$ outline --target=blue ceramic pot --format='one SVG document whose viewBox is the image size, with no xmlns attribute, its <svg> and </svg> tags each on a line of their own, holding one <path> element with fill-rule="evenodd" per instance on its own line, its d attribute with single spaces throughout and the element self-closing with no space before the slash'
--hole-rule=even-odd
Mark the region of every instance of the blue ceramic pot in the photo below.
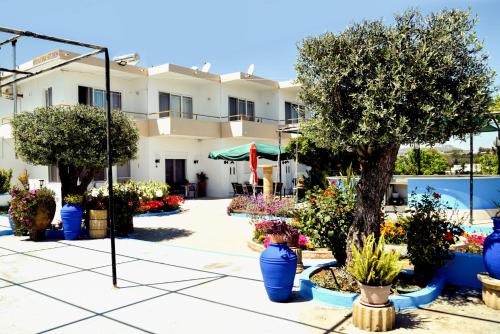
<svg viewBox="0 0 500 334">
<path fill-rule="evenodd" d="M 63 227 L 64 235 L 65 240 L 75 240 L 80 236 L 83 210 L 82 210 L 81 206 L 67 203 L 61 208 L 61 218 Z"/>
<path fill-rule="evenodd" d="M 267 249 L 262 252 L 260 258 L 260 265 L 266 291 L 270 300 L 276 302 L 283 302 L 288 300 L 291 296 L 297 264 L 297 255 L 288 247 L 286 243 L 270 243 Z"/>
<path fill-rule="evenodd" d="M 485 267 L 490 276 L 496 279 L 500 279 L 500 217 L 494 217 L 493 220 L 493 232 L 485 240 L 483 246 L 483 259 Z"/>
<path fill-rule="evenodd" d="M 14 224 L 13 219 L 12 221 L 10 214 L 8 217 L 9 224 L 12 231 L 14 231 Z"/>
</svg>

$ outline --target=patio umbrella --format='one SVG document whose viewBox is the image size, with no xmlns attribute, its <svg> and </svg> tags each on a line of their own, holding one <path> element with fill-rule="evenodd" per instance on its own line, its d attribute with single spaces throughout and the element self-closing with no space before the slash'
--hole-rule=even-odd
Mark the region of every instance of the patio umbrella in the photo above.
<svg viewBox="0 0 500 334">
<path fill-rule="evenodd" d="M 261 158 L 275 161 L 278 160 L 278 156 L 281 154 L 281 160 L 287 160 L 288 156 L 286 150 L 275 145 L 266 144 L 258 143 L 250 143 L 234 147 L 210 152 L 208 158 L 217 160 L 238 161 L 249 161 L 250 153 L 250 149 L 251 145 L 255 145 L 258 158 Z"/>
<path fill-rule="evenodd" d="M 250 183 L 255 187 L 258 183 L 257 166 L 257 149 L 255 143 L 252 143 L 250 147 L 249 158 L 249 163 L 251 172 L 250 179 Z M 255 188 L 254 187 L 254 192 L 255 192 Z"/>
</svg>

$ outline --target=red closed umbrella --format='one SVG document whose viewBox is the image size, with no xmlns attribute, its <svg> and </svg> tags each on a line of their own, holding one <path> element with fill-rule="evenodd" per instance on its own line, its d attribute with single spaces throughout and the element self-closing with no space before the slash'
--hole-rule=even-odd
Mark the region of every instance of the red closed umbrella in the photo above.
<svg viewBox="0 0 500 334">
<path fill-rule="evenodd" d="M 257 149 L 255 143 L 252 143 L 250 147 L 249 162 L 251 172 L 250 183 L 254 186 L 258 185 L 257 164 Z"/>
</svg>

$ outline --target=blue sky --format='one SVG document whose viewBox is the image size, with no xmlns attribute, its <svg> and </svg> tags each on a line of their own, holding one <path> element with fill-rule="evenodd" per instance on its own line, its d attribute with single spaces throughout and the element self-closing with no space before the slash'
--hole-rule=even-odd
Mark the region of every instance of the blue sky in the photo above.
<svg viewBox="0 0 500 334">
<path fill-rule="evenodd" d="M 395 1 L 391 0 L 367 1 L 333 1 L 259 0 L 245 1 L 229 0 L 213 1 L 195 1 L 189 0 L 175 1 L 83 0 L 76 2 L 59 0 L 43 1 L 1 0 L 0 25 L 80 40 L 107 46 L 113 56 L 137 51 L 142 57 L 141 66 L 152 66 L 169 62 L 187 66 L 200 66 L 206 61 L 212 62 L 212 72 L 223 73 L 246 70 L 249 64 L 255 63 L 255 74 L 276 80 L 285 80 L 293 78 L 298 42 L 307 36 L 320 34 L 326 31 L 339 32 L 351 23 L 364 19 L 383 19 L 390 22 L 394 13 L 400 12 L 409 7 L 420 8 L 424 13 L 445 8 L 471 9 L 474 14 L 479 16 L 477 32 L 490 56 L 490 66 L 500 73 L 500 0 L 477 0 L 473 1 L 445 0 Z M 19 44 L 19 61 L 25 61 L 58 46 L 45 43 L 22 40 Z M 9 48 L 3 48 L 0 52 L 0 66 L 10 65 Z M 477 139 L 478 146 L 490 146 L 495 134 L 489 134 Z M 496 85 L 500 85 L 500 80 L 497 76 Z"/>
</svg>

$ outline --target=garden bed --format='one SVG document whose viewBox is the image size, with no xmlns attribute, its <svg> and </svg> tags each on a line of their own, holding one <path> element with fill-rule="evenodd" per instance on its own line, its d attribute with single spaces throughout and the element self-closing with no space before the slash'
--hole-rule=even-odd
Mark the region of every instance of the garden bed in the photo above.
<svg viewBox="0 0 500 334">
<path fill-rule="evenodd" d="M 300 293 L 304 298 L 317 301 L 331 306 L 343 308 L 352 308 L 352 304 L 360 295 L 355 293 L 332 290 L 320 287 L 311 281 L 311 276 L 326 268 L 334 266 L 337 262 L 333 261 L 321 265 L 310 267 L 301 274 L 299 279 Z M 428 304 L 435 300 L 440 294 L 445 285 L 446 281 L 445 274 L 439 270 L 426 287 L 414 292 L 397 295 L 391 295 L 390 298 L 397 310 L 412 309 Z M 406 271 L 410 274 L 412 271 Z"/>
<path fill-rule="evenodd" d="M 237 217 L 250 218 L 256 218 L 264 220 L 273 220 L 277 219 L 286 220 L 290 220 L 293 218 L 277 216 L 270 215 L 266 213 L 260 212 L 251 212 L 243 210 L 235 210 L 231 212 L 228 212 L 228 215 Z"/>
<path fill-rule="evenodd" d="M 316 250 L 303 250 L 302 253 L 302 258 L 307 259 L 333 259 L 333 255 L 332 252 L 326 249 L 318 249 Z M 247 243 L 248 247 L 253 250 L 257 252 L 261 252 L 265 250 L 265 249 L 264 245 L 256 242 L 250 239 Z"/>
</svg>

